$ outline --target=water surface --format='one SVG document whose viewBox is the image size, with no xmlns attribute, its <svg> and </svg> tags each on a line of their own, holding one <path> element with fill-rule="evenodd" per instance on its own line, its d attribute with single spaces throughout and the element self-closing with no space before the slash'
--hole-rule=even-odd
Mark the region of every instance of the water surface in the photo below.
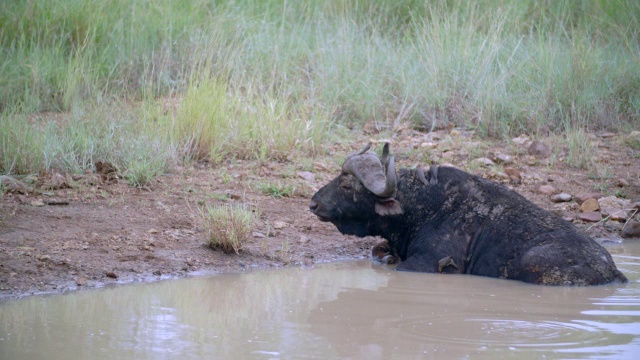
<svg viewBox="0 0 640 360">
<path fill-rule="evenodd" d="M 442 275 L 398 272 L 365 260 L 318 265 L 312 269 L 298 268 L 191 278 L 143 285 L 130 285 L 51 296 L 35 296 L 0 304 L 0 359 L 197 359 L 201 358 L 252 359 L 351 358 L 355 359 L 502 358 L 534 359 L 547 358 L 637 359 L 640 352 L 640 243 L 628 241 L 610 249 L 618 266 L 630 280 L 629 284 L 579 288 L 535 286 L 519 282 L 464 275 Z"/>
</svg>

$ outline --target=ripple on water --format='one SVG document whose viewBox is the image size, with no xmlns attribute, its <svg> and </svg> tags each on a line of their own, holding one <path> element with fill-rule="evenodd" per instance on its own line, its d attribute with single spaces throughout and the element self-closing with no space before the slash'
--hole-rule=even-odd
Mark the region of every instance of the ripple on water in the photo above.
<svg viewBox="0 0 640 360">
<path fill-rule="evenodd" d="M 591 324 L 568 322 L 506 319 L 484 318 L 470 318 L 462 316 L 458 318 L 448 317 L 439 321 L 431 319 L 404 319 L 393 324 L 407 335 L 417 340 L 445 345 L 469 347 L 479 349 L 495 347 L 532 348 L 558 349 L 597 346 L 606 343 L 606 338 L 597 324 Z"/>
</svg>

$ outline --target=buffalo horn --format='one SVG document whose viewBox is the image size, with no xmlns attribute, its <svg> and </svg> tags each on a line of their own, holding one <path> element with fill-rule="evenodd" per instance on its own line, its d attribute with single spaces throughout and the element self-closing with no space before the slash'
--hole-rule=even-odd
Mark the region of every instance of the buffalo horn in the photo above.
<svg viewBox="0 0 640 360">
<path fill-rule="evenodd" d="M 350 155 L 343 165 L 342 172 L 352 174 L 370 191 L 377 196 L 383 198 L 393 197 L 397 189 L 397 182 L 394 164 L 394 157 L 388 159 L 389 164 L 385 172 L 382 164 L 379 158 L 374 154 L 368 154 L 364 152 Z M 368 150 L 369 146 L 364 149 Z"/>
</svg>

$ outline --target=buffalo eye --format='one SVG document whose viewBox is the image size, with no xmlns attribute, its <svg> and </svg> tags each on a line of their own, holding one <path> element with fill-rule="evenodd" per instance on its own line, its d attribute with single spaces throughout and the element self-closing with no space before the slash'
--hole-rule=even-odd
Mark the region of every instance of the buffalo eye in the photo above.
<svg viewBox="0 0 640 360">
<path fill-rule="evenodd" d="M 349 177 L 343 177 L 340 181 L 340 187 L 345 190 L 350 190 L 353 188 L 351 178 Z"/>
</svg>

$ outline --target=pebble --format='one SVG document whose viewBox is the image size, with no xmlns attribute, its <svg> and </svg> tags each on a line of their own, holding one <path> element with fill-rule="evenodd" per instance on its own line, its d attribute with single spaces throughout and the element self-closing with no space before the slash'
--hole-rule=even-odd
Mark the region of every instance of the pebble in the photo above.
<svg viewBox="0 0 640 360">
<path fill-rule="evenodd" d="M 603 196 L 600 193 L 596 192 L 591 192 L 593 193 L 585 193 L 574 196 L 574 200 L 579 204 L 581 204 L 587 200 L 590 199 L 598 199 Z"/>
<path fill-rule="evenodd" d="M 555 203 L 564 202 L 568 202 L 572 200 L 572 196 L 569 194 L 565 193 L 561 193 L 559 194 L 558 194 L 551 196 L 551 201 Z"/>
<path fill-rule="evenodd" d="M 312 182 L 315 180 L 315 176 L 313 173 L 306 171 L 301 171 L 297 173 L 297 176 L 305 180 Z"/>
<path fill-rule="evenodd" d="M 528 153 L 531 155 L 538 157 L 546 157 L 550 156 L 551 152 L 549 145 L 538 140 L 534 140 L 528 149 Z"/>
<path fill-rule="evenodd" d="M 513 163 L 513 159 L 510 155 L 502 154 L 496 154 L 493 159 L 493 161 L 499 164 L 507 165 Z"/>
<path fill-rule="evenodd" d="M 620 187 L 628 187 L 630 185 L 628 181 L 622 178 L 616 179 L 615 186 Z"/>
<path fill-rule="evenodd" d="M 514 168 L 509 167 L 504 169 L 505 174 L 506 174 L 513 180 L 518 180 L 518 181 L 522 179 L 522 177 L 521 172 Z"/>
<path fill-rule="evenodd" d="M 555 193 L 557 191 L 556 188 L 550 185 L 543 185 L 539 187 L 538 192 L 543 195 L 551 195 Z"/>
<path fill-rule="evenodd" d="M 624 238 L 640 238 L 640 222 L 634 221 L 630 222 L 628 222 L 624 227 L 620 235 Z"/>
<path fill-rule="evenodd" d="M 591 212 L 585 212 L 578 214 L 578 219 L 579 219 L 586 222 L 597 222 L 601 220 L 601 215 L 598 211 L 595 211 Z"/>
<path fill-rule="evenodd" d="M 496 164 L 490 159 L 485 157 L 481 157 L 474 160 L 479 163 L 483 166 L 492 166 Z"/>
<path fill-rule="evenodd" d="M 597 200 L 590 198 L 592 199 L 588 199 L 581 204 L 580 208 L 581 212 L 586 213 L 598 211 L 600 208 Z"/>
</svg>

